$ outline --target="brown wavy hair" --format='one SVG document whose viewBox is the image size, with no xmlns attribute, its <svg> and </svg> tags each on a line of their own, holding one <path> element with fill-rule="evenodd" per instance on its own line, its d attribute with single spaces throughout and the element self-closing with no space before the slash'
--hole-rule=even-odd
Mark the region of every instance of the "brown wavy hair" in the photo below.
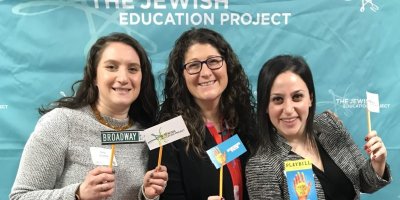
<svg viewBox="0 0 400 200">
<path fill-rule="evenodd" d="M 220 99 L 219 108 L 227 126 L 234 128 L 234 132 L 238 134 L 247 147 L 251 148 L 256 140 L 252 139 L 255 132 L 255 101 L 252 95 L 249 81 L 235 53 L 222 35 L 212 30 L 204 28 L 193 28 L 185 32 L 177 39 L 172 50 L 169 55 L 168 66 L 165 73 L 165 87 L 163 91 L 164 101 L 161 106 L 159 121 L 164 121 L 182 114 L 191 136 L 182 139 L 186 144 L 186 152 L 191 148 L 200 156 L 206 151 L 203 147 L 206 131 L 200 108 L 195 102 L 186 85 L 183 74 L 184 55 L 191 46 L 195 44 L 209 44 L 216 48 L 226 62 L 228 78 L 228 84 Z"/>
<path fill-rule="evenodd" d="M 108 35 L 101 37 L 93 44 L 88 53 L 84 72 L 83 79 L 75 82 L 71 87 L 72 92 L 74 95 L 66 97 L 63 97 L 46 107 L 39 108 L 39 113 L 42 115 L 58 107 L 65 107 L 73 109 L 79 108 L 93 104 L 98 100 L 98 89 L 94 82 L 97 75 L 96 71 L 103 52 L 110 43 L 116 42 L 120 42 L 130 46 L 136 51 L 140 59 L 140 62 L 142 74 L 142 78 L 140 92 L 138 97 L 131 105 L 128 114 L 130 118 L 146 127 L 153 125 L 157 116 L 158 104 L 157 94 L 155 88 L 154 77 L 152 73 L 152 65 L 145 50 L 139 42 L 129 35 L 124 33 L 112 33 Z M 75 93 L 76 86 L 77 88 Z"/>
</svg>

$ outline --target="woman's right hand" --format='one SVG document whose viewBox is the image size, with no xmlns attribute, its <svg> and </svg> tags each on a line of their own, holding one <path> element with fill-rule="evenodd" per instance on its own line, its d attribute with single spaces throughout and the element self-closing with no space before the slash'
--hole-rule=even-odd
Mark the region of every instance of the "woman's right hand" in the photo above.
<svg viewBox="0 0 400 200">
<path fill-rule="evenodd" d="M 224 200 L 224 198 L 219 196 L 209 196 L 207 200 Z"/>
<path fill-rule="evenodd" d="M 146 173 L 143 179 L 143 186 L 144 190 L 143 191 L 145 197 L 148 198 L 153 199 L 163 193 L 167 185 L 168 177 L 167 169 L 166 166 L 161 165 L 159 166 L 158 166 L 154 169 L 147 172 Z"/>
<path fill-rule="evenodd" d="M 115 176 L 113 172 L 112 168 L 106 167 L 96 167 L 96 168 L 92 170 L 86 175 L 85 180 L 81 184 L 78 189 L 77 193 L 78 193 L 81 200 L 89 200 L 102 199 L 107 198 L 111 196 L 115 190 Z"/>
</svg>

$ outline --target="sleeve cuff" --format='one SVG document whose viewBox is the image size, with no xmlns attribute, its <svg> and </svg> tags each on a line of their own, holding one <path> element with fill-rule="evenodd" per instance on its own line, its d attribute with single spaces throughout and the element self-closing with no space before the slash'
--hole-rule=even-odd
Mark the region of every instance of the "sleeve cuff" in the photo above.
<svg viewBox="0 0 400 200">
<path fill-rule="evenodd" d="M 368 161 L 368 172 L 366 173 L 375 174 L 375 178 L 371 177 L 372 178 L 371 182 L 375 182 L 378 186 L 382 187 L 390 183 L 392 178 L 391 175 L 389 166 L 386 162 L 385 166 L 385 170 L 383 176 L 381 177 L 375 172 L 372 166 L 371 160 L 369 158 Z"/>
<path fill-rule="evenodd" d="M 143 185 L 141 185 L 140 192 L 139 191 L 139 196 L 143 196 L 144 198 L 145 200 L 159 200 L 159 195 L 155 196 L 157 197 L 152 198 L 148 198 L 145 194 Z M 143 199 L 143 198 L 139 198 L 139 199 Z"/>
</svg>

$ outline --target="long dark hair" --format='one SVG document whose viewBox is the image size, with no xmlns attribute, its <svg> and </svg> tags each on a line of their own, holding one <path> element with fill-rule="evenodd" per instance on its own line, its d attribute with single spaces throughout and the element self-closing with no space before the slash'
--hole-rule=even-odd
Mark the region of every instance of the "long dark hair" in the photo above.
<svg viewBox="0 0 400 200">
<path fill-rule="evenodd" d="M 43 107 L 39 108 L 39 113 L 42 115 L 57 107 L 65 107 L 73 109 L 80 108 L 89 105 L 94 104 L 98 98 L 98 89 L 94 82 L 97 76 L 96 71 L 104 49 L 112 42 L 120 42 L 130 46 L 136 51 L 140 59 L 140 62 L 142 74 L 140 93 L 138 97 L 131 105 L 128 114 L 130 118 L 146 127 L 154 124 L 156 118 L 158 107 L 158 101 L 155 88 L 154 79 L 152 72 L 152 66 L 150 61 L 146 52 L 139 42 L 130 36 L 124 33 L 112 33 L 110 34 L 99 38 L 92 46 L 87 56 L 86 65 L 85 64 L 83 79 L 77 81 L 72 85 L 71 89 L 74 95 L 66 97 L 63 97 L 51 104 L 48 108 Z M 78 87 L 76 93 L 75 92 L 75 87 Z"/>
<path fill-rule="evenodd" d="M 276 137 L 275 136 L 276 132 L 269 116 L 266 112 L 270 101 L 271 88 L 277 76 L 287 71 L 290 71 L 300 76 L 305 83 L 309 91 L 309 94 L 312 99 L 312 105 L 309 109 L 309 115 L 308 115 L 305 127 L 305 131 L 308 141 L 315 145 L 314 140 L 312 136 L 313 132 L 313 121 L 315 113 L 316 105 L 315 90 L 311 71 L 305 60 L 301 56 L 283 55 L 279 55 L 269 60 L 265 63 L 260 71 L 258 78 L 257 97 L 257 120 L 260 142 L 262 146 L 274 146 Z"/>
<path fill-rule="evenodd" d="M 189 47 L 195 44 L 211 44 L 224 58 L 227 66 L 228 84 L 221 97 L 219 107 L 226 124 L 229 127 L 234 127 L 234 131 L 237 133 L 247 146 L 251 148 L 254 143 L 252 140 L 252 134 L 256 134 L 254 129 L 255 115 L 255 103 L 251 91 L 248 79 L 236 55 L 230 46 L 220 34 L 212 30 L 204 28 L 194 28 L 185 32 L 177 39 L 173 48 L 169 55 L 169 60 L 165 80 L 165 86 L 163 93 L 165 100 L 161 107 L 159 120 L 164 121 L 176 116 L 182 115 L 185 121 L 191 136 L 183 139 L 186 144 L 186 150 L 193 149 L 196 154 L 201 155 L 204 151 L 203 144 L 206 131 L 200 108 L 195 102 L 186 85 L 183 75 L 183 67 L 184 57 Z"/>
</svg>

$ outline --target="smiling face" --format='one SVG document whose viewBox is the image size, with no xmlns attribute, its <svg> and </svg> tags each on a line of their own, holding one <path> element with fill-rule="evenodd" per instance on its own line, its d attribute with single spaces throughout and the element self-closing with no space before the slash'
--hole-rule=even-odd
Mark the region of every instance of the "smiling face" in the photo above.
<svg viewBox="0 0 400 200">
<path fill-rule="evenodd" d="M 304 131 L 309 113 L 309 109 L 312 105 L 312 98 L 307 87 L 305 82 L 301 78 L 300 76 L 290 71 L 286 71 L 277 76 L 273 83 L 271 90 L 270 101 L 267 110 L 269 116 L 272 123 L 279 133 L 288 140 L 305 136 Z"/>
<path fill-rule="evenodd" d="M 100 112 L 110 115 L 109 111 L 118 112 L 128 112 L 130 106 L 138 97 L 140 90 L 142 75 L 139 57 L 137 53 L 132 47 L 121 42 L 111 42 L 104 50 L 99 61 L 97 68 L 97 76 L 94 84 L 97 85 L 99 91 L 99 95 L 97 103 L 97 107 Z"/>
<path fill-rule="evenodd" d="M 209 69 L 205 63 L 202 64 L 202 70 L 197 74 L 190 75 L 185 69 L 183 74 L 185 81 L 187 87 L 189 91 L 193 96 L 195 101 L 198 105 L 206 105 L 211 103 L 215 105 L 218 103 L 220 98 L 228 83 L 227 67 L 225 61 L 222 61 L 222 67 L 218 69 L 213 70 Z M 185 54 L 184 63 L 189 63 L 195 61 L 203 61 L 209 58 L 217 56 L 221 56 L 216 48 L 209 44 L 204 44 L 196 43 L 190 46 Z"/>
</svg>

